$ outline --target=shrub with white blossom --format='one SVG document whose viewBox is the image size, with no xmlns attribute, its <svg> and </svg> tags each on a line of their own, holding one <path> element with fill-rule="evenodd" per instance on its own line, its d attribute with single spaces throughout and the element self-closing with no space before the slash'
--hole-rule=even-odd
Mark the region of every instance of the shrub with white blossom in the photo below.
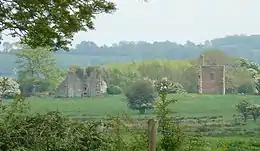
<svg viewBox="0 0 260 151">
<path fill-rule="evenodd" d="M 13 96 L 21 93 L 20 88 L 19 90 L 19 85 L 16 81 L 11 78 L 0 77 L 0 98 L 5 97 Z"/>
<path fill-rule="evenodd" d="M 155 83 L 155 87 L 158 93 L 161 94 L 168 94 L 170 89 L 171 88 L 172 88 L 174 84 L 170 81 L 167 79 L 167 77 L 163 78 Z"/>
</svg>

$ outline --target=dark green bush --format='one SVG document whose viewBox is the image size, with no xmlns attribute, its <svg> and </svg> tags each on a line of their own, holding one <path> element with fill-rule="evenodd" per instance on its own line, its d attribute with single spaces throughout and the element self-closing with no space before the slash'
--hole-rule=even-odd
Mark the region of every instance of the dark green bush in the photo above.
<svg viewBox="0 0 260 151">
<path fill-rule="evenodd" d="M 123 92 L 121 88 L 118 86 L 109 86 L 107 89 L 107 93 L 111 95 L 117 95 L 122 93 Z"/>
<path fill-rule="evenodd" d="M 34 92 L 35 86 L 31 84 L 24 84 L 20 85 L 20 87 L 22 94 L 26 97 L 28 97 L 34 95 Z"/>
<path fill-rule="evenodd" d="M 248 82 L 244 84 L 239 87 L 238 87 L 237 91 L 238 93 L 251 94 L 255 93 L 255 89 L 256 87 L 254 83 L 255 82 Z"/>
<path fill-rule="evenodd" d="M 140 114 L 144 114 L 146 109 L 151 109 L 153 108 L 153 104 L 157 95 L 152 83 L 150 81 L 146 80 L 141 80 L 137 81 L 131 85 L 125 94 L 126 98 L 128 102 L 128 105 L 130 109 L 139 110 Z"/>
</svg>

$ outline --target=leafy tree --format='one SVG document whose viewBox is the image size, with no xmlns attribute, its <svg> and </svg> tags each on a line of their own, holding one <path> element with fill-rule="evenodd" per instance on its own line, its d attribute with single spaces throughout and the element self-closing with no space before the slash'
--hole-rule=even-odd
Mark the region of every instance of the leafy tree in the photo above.
<svg viewBox="0 0 260 151">
<path fill-rule="evenodd" d="M 126 90 L 129 86 L 130 85 L 136 80 L 134 79 L 138 79 L 139 77 L 138 73 L 134 70 L 130 71 L 122 71 L 118 69 L 109 69 L 107 75 L 107 80 L 106 80 L 109 85 L 116 85 L 123 89 L 124 90 Z"/>
<path fill-rule="evenodd" d="M 177 81 L 176 82 L 180 80 L 181 74 L 179 73 L 183 72 L 183 68 L 189 66 L 189 63 L 184 61 L 180 62 L 180 61 L 159 60 L 150 60 L 152 61 L 147 61 L 139 64 L 137 68 L 137 69 L 143 77 L 147 77 L 153 80 L 157 80 L 161 79 L 167 75 L 168 78 L 173 81 Z"/>
<path fill-rule="evenodd" d="M 182 85 L 187 92 L 192 93 L 197 93 L 198 91 L 198 67 L 196 66 L 192 66 L 190 67 L 185 69 L 182 73 L 180 84 Z"/>
<path fill-rule="evenodd" d="M 226 89 L 232 90 L 238 92 L 243 92 L 254 93 L 254 91 L 253 86 L 254 88 L 254 83 L 252 77 L 250 73 L 247 69 L 240 67 L 234 67 L 227 69 L 226 74 Z"/>
<path fill-rule="evenodd" d="M 138 70 L 142 75 L 142 76 L 151 78 L 152 79 L 161 79 L 163 77 L 163 73 L 166 67 L 165 65 L 158 61 L 154 61 L 149 64 L 142 63 L 139 67 Z"/>
<path fill-rule="evenodd" d="M 56 88 L 58 80 L 59 80 L 59 71 L 57 70 L 56 63 L 53 57 L 53 53 L 49 51 L 48 52 L 48 48 L 42 48 L 32 49 L 26 46 L 22 46 L 22 50 L 16 54 L 18 58 L 17 62 L 18 66 L 18 78 L 21 85 L 25 85 L 30 86 L 34 85 L 34 87 L 30 89 L 37 89 L 35 88 L 46 90 L 50 90 Z M 46 88 L 42 88 L 41 86 L 44 85 L 49 87 Z"/>
<path fill-rule="evenodd" d="M 250 62 L 249 60 L 243 58 L 242 57 L 239 61 L 241 67 L 244 67 L 248 69 L 251 73 L 253 77 L 258 76 L 256 75 L 260 73 L 260 69 L 259 64 L 258 64 L 254 62 Z"/>
<path fill-rule="evenodd" d="M 80 31 L 85 31 L 94 29 L 94 25 L 93 20 L 95 16 L 101 13 L 111 13 L 116 10 L 115 3 L 105 0 L 72 0 L 68 1 L 64 0 L 46 0 L 42 1 L 36 0 L 32 1 L 24 0 L 15 1 L 17 0 L 0 0 L 0 33 L 8 31 L 11 36 L 20 38 L 22 43 L 24 43 L 33 48 L 50 46 L 56 49 L 64 49 L 68 50 L 68 44 L 71 44 L 72 39 L 74 34 Z"/>
<path fill-rule="evenodd" d="M 259 78 L 260 70 L 260 65 L 254 62 L 250 62 L 249 60 L 242 58 L 238 61 L 238 62 L 241 67 L 246 68 L 251 75 L 254 81 L 254 83 L 255 87 L 259 94 L 260 90 L 260 82 Z"/>
<path fill-rule="evenodd" d="M 260 105 L 256 104 L 253 104 L 246 100 L 244 100 L 240 102 L 236 105 L 236 108 L 237 112 L 241 114 L 243 116 L 244 120 L 244 122 L 246 122 L 248 118 L 249 115 L 253 115 L 252 116 L 255 122 L 256 120 L 260 115 Z"/>
<path fill-rule="evenodd" d="M 125 95 L 128 102 L 129 109 L 130 108 L 136 110 L 140 110 L 138 111 L 142 114 L 144 114 L 146 109 L 148 109 L 153 108 L 153 104 L 155 100 L 156 96 L 156 92 L 151 82 L 147 80 L 138 80 L 132 84 L 128 90 Z"/>
</svg>

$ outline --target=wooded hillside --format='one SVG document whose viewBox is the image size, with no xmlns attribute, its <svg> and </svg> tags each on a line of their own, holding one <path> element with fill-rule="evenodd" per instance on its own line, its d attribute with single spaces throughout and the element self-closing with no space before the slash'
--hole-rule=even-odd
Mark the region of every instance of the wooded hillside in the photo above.
<svg viewBox="0 0 260 151">
<path fill-rule="evenodd" d="M 68 52 L 56 52 L 55 57 L 57 61 L 59 67 L 63 68 L 67 68 L 71 65 L 83 66 L 92 65 L 114 63 L 137 61 L 156 59 L 167 59 L 174 60 L 193 59 L 198 58 L 201 53 L 202 52 L 208 49 L 212 49 L 221 50 L 230 55 L 238 58 L 243 57 L 255 62 L 260 63 L 260 35 L 253 35 L 249 36 L 241 35 L 240 36 L 236 35 L 237 36 L 229 36 L 224 38 L 214 39 L 210 41 L 206 41 L 202 44 L 195 44 L 190 41 L 183 45 L 168 41 L 164 42 L 156 42 L 152 43 L 142 42 L 120 42 L 111 46 L 98 46 L 94 42 L 88 41 L 83 41 L 79 44 L 75 48 Z M 4 48 L 5 52 L 0 53 L 0 74 L 5 75 L 10 75 L 15 67 L 15 63 L 16 57 L 10 54 L 10 45 L 4 45 L 8 48 Z"/>
</svg>

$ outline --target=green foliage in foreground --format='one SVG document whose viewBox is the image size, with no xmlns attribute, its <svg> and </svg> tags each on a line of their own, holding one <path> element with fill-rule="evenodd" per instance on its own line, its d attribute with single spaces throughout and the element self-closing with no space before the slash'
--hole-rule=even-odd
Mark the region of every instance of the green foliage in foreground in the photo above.
<svg viewBox="0 0 260 151">
<path fill-rule="evenodd" d="M 60 151 L 79 150 L 87 151 L 92 150 L 123 150 L 130 151 L 134 150 L 141 151 L 147 150 L 147 138 L 146 129 L 140 129 L 140 127 L 134 127 L 130 128 L 126 126 L 136 121 L 135 120 L 126 116 L 121 116 L 107 117 L 106 121 L 89 121 L 85 123 L 73 120 L 57 112 L 53 112 L 53 111 L 41 114 L 32 114 L 28 105 L 22 98 L 19 98 L 8 104 L 1 105 L 0 116 L 0 149 L 4 151 L 12 150 L 23 150 L 27 151 L 38 150 L 56 150 Z M 160 150 L 166 147 L 173 147 L 181 151 L 211 150 L 214 151 L 217 149 L 221 151 L 233 151 L 238 148 L 243 149 L 255 150 L 259 149 L 259 145 L 256 140 L 254 141 L 248 140 L 250 141 L 219 141 L 221 140 L 214 141 L 205 139 L 198 135 L 184 135 L 182 126 L 178 125 L 174 125 L 170 126 L 170 119 L 168 106 L 170 102 L 166 100 L 166 95 L 161 95 L 161 100 L 156 103 L 158 108 L 157 112 L 159 124 L 158 134 L 158 149 Z"/>
<path fill-rule="evenodd" d="M 134 147 L 138 147 L 135 142 L 130 140 L 127 144 L 120 144 L 124 142 L 117 136 L 121 134 L 116 132 L 116 128 L 120 127 L 120 123 L 115 118 L 111 118 L 107 123 L 110 127 L 115 129 L 115 132 L 113 131 L 102 130 L 103 122 L 91 122 L 85 123 L 73 120 L 66 117 L 57 112 L 49 112 L 45 114 L 29 114 L 28 112 L 29 110 L 24 102 L 23 98 L 19 98 L 8 105 L 0 105 L 0 150 L 3 151 L 15 150 L 34 151 L 34 150 L 41 151 L 50 150 L 63 151 L 80 150 L 85 151 L 100 150 L 120 150 L 123 148 L 131 150 L 135 149 Z M 144 147 L 138 146 L 143 150 L 144 150 Z M 136 134 L 134 135 L 137 137 L 140 135 Z M 133 147 L 128 144 L 134 144 Z M 136 138 L 131 140 L 137 140 Z"/>
<path fill-rule="evenodd" d="M 1 104 L 0 109 L 0 150 L 6 151 L 10 150 L 29 151 L 35 150 L 39 151 L 48 150 L 66 151 L 73 150 L 79 150 L 86 151 L 95 150 L 99 151 L 104 150 L 123 150 L 130 151 L 134 150 L 139 151 L 143 151 L 147 150 L 147 129 L 143 126 L 146 122 L 142 124 L 138 119 L 131 118 L 125 114 L 113 116 L 102 116 L 106 117 L 102 121 L 90 120 L 86 123 L 75 120 L 54 111 L 44 112 L 40 114 L 33 113 L 24 99 L 20 97 L 15 100 L 8 103 Z M 184 96 L 174 95 L 174 98 L 178 99 L 177 103 L 175 99 L 173 100 L 173 96 L 167 98 L 168 88 L 162 85 L 163 89 L 159 89 L 157 84 L 157 90 L 159 93 L 160 99 L 156 101 L 156 110 L 155 115 L 158 122 L 158 142 L 157 146 L 159 151 L 164 150 L 193 151 L 201 150 L 202 151 L 225 151 L 248 150 L 256 151 L 260 149 L 260 145 L 256 139 L 248 140 L 246 141 L 235 138 L 231 140 L 214 140 L 202 137 L 201 133 L 185 133 L 187 128 L 180 124 L 172 121 L 172 115 L 173 106 L 177 106 L 182 100 L 185 105 Z M 207 108 L 206 100 L 211 101 L 209 98 L 232 98 L 229 96 L 205 96 L 203 101 Z M 194 102 L 194 100 L 186 100 L 186 108 L 188 103 Z M 61 101 L 51 101 L 54 103 L 62 104 Z M 218 103 L 222 103 L 220 107 L 224 107 L 223 103 L 220 99 Z M 64 103 L 74 103 L 64 100 Z M 186 98 L 187 99 L 192 99 L 191 95 Z M 107 103 L 114 106 L 115 104 L 111 103 Z M 68 107 L 73 109 L 73 105 Z M 103 104 L 108 109 L 109 107 Z"/>
</svg>

